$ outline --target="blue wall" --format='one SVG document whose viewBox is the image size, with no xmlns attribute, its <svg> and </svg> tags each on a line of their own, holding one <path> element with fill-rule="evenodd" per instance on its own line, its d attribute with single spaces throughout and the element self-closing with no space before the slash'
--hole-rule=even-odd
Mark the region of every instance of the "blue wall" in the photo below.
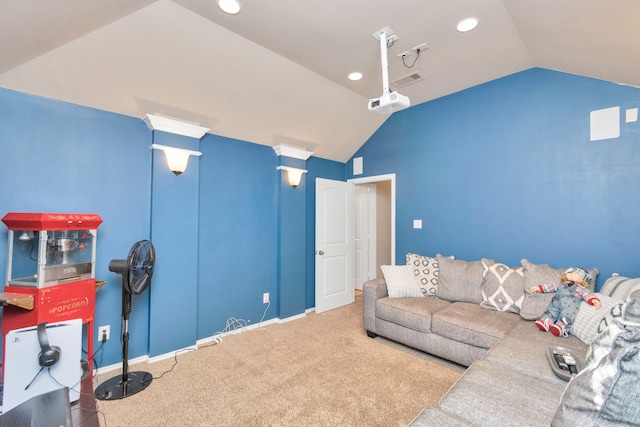
<svg viewBox="0 0 640 427">
<path fill-rule="evenodd" d="M 107 270 L 110 259 L 126 257 L 133 243 L 138 240 L 149 238 L 150 219 L 151 133 L 142 120 L 97 110 L 0 89 L 0 216 L 10 212 L 40 212 L 97 213 L 105 220 L 98 230 L 97 243 L 96 278 L 107 282 L 96 296 L 96 325 L 111 324 L 111 340 L 105 346 L 103 363 L 114 363 L 121 359 L 121 348 L 119 342 L 121 306 L 121 277 Z M 147 353 L 148 327 L 148 292 L 134 297 L 132 304 L 134 308 L 130 318 L 130 354 L 135 356 Z M 0 278 L 6 278 L 7 229 L 0 225 Z"/>
<path fill-rule="evenodd" d="M 314 227 L 314 201 L 310 204 L 309 194 L 315 194 L 315 176 L 344 180 L 344 164 L 313 158 L 305 163 L 309 171 L 298 188 L 293 189 L 281 181 L 281 172 L 276 169 L 280 161 L 272 148 L 208 134 L 199 141 L 151 130 L 139 119 L 29 95 L 0 88 L 0 215 L 10 212 L 46 212 L 97 213 L 105 220 L 98 230 L 96 278 L 107 282 L 96 296 L 95 325 L 112 325 L 111 337 L 98 361 L 102 367 L 121 361 L 121 277 L 107 270 L 110 260 L 125 258 L 134 242 L 150 238 L 156 247 L 157 257 L 156 271 L 150 288 L 133 299 L 129 326 L 130 342 L 129 356 L 158 355 L 185 347 L 224 329 L 226 321 L 231 317 L 257 323 L 262 317 L 266 306 L 262 302 L 263 292 L 270 292 L 271 306 L 264 319 L 297 315 L 314 306 L 314 277 L 308 273 L 313 256 L 313 247 L 306 241 Z M 177 177 L 167 170 L 162 152 L 148 149 L 154 143 L 201 150 L 202 158 L 190 157 L 188 171 Z M 0 260 L 7 260 L 7 230 L 0 225 Z M 0 277 L 6 277 L 6 261 L 0 261 Z M 289 224 L 296 224 L 280 234 L 278 224 Z M 279 249 L 297 255 L 294 259 L 279 254 Z"/>
<path fill-rule="evenodd" d="M 600 268 L 598 287 L 614 272 L 630 276 L 640 276 L 640 269 L 635 248 L 640 232 L 640 128 L 638 123 L 624 123 L 624 109 L 640 105 L 640 89 L 542 69 L 531 69 L 393 114 L 353 157 L 363 157 L 365 175 L 397 173 L 397 260 L 403 260 L 407 252 L 454 255 L 459 259 L 473 260 L 488 257 L 510 265 L 519 265 L 522 258 L 560 268 L 572 265 Z M 621 137 L 590 142 L 590 111 L 621 106 Z M 423 219 L 423 229 L 412 229 L 413 219 Z"/>
<path fill-rule="evenodd" d="M 269 292 L 272 303 L 265 319 L 279 317 L 274 303 L 277 299 L 277 268 L 276 235 L 277 206 L 276 202 L 277 158 L 272 148 L 208 134 L 201 140 L 201 156 L 199 240 L 198 339 L 209 337 L 223 330 L 227 319 L 231 317 L 247 320 L 254 324 L 260 320 L 265 308 L 262 299 L 263 292 Z"/>
<path fill-rule="evenodd" d="M 307 246 L 305 230 L 306 226 L 306 200 L 305 195 L 308 181 L 307 177 L 301 178 L 299 185 L 294 188 L 289 184 L 287 171 L 282 170 L 279 174 L 277 194 L 278 198 L 277 244 L 279 297 L 277 307 L 282 317 L 290 317 L 305 312 L 305 250 Z M 279 166 L 286 166 L 306 170 L 306 161 L 282 156 L 278 160 Z"/>
<path fill-rule="evenodd" d="M 152 168 L 151 221 L 151 240 L 155 246 L 156 256 L 156 265 L 150 289 L 149 314 L 149 356 L 162 355 L 178 348 L 188 347 L 196 341 L 197 324 L 198 270 L 199 157 L 190 155 L 187 169 L 177 177 L 168 168 L 164 152 L 160 150 L 154 150 Z M 199 139 L 153 130 L 153 143 L 198 151 L 200 143 Z"/>
</svg>

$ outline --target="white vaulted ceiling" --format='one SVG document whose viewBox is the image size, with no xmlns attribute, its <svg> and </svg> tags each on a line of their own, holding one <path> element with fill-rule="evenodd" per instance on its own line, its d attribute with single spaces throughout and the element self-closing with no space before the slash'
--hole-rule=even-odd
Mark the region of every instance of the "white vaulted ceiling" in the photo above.
<svg viewBox="0 0 640 427">
<path fill-rule="evenodd" d="M 136 117 L 155 112 L 209 127 L 212 133 L 266 145 L 287 144 L 311 150 L 319 157 L 345 162 L 388 117 L 367 111 L 367 101 L 382 94 L 379 45 L 371 34 L 388 25 L 399 38 L 389 49 L 389 76 L 391 81 L 418 71 L 425 79 L 400 89 L 414 105 L 532 67 L 541 67 L 640 87 L 640 0 L 334 0 L 314 1 L 288 0 L 242 0 L 243 10 L 237 15 L 228 15 L 218 9 L 216 0 L 0 0 L 0 87 L 48 97 Z M 428 46 L 412 68 L 406 68 L 397 55 L 425 42 Z M 456 32 L 455 23 L 468 16 L 478 17 L 480 25 L 468 34 Z M 350 71 L 361 71 L 365 78 L 354 83 L 346 78 Z M 410 65 L 416 55 L 406 58 Z"/>
</svg>

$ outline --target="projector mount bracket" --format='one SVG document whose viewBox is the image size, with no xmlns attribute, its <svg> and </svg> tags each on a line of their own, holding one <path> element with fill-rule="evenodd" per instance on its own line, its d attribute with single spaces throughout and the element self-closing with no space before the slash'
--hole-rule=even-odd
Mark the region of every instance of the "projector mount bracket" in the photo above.
<svg viewBox="0 0 640 427">
<path fill-rule="evenodd" d="M 398 38 L 390 27 L 387 26 L 377 31 L 372 34 L 373 37 L 380 42 L 381 63 L 382 73 L 383 95 L 390 93 L 389 87 L 388 64 L 388 49 L 389 43 L 393 43 L 398 40 Z"/>
</svg>

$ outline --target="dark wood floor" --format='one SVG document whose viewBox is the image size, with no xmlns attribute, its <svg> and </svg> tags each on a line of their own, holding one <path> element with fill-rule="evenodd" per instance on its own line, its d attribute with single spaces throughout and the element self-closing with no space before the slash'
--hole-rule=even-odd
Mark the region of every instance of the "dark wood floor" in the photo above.
<svg viewBox="0 0 640 427">
<path fill-rule="evenodd" d="M 99 420 L 99 415 L 97 411 L 95 401 L 91 378 L 88 377 L 82 380 L 80 399 L 71 405 L 71 411 L 73 426 L 76 427 L 100 427 Z"/>
</svg>

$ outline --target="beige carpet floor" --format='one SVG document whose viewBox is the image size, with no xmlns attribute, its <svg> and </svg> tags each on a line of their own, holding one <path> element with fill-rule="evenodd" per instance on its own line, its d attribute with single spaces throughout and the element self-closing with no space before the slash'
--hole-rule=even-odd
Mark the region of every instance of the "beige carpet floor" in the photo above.
<svg viewBox="0 0 640 427">
<path fill-rule="evenodd" d="M 148 371 L 155 377 L 152 384 L 144 391 L 121 400 L 97 402 L 102 426 L 114 427 L 123 426 L 391 426 L 406 425 L 426 406 L 434 406 L 461 374 L 462 368 L 380 338 L 370 339 L 362 328 L 362 297 L 357 297 L 356 303 L 321 314 L 310 313 L 303 318 L 280 324 L 274 324 L 224 337 L 222 343 L 179 354 L 172 370 L 174 358 L 131 366 L 130 371 Z M 99 384 L 119 373 L 114 371 L 96 377 L 95 384 Z"/>
</svg>

